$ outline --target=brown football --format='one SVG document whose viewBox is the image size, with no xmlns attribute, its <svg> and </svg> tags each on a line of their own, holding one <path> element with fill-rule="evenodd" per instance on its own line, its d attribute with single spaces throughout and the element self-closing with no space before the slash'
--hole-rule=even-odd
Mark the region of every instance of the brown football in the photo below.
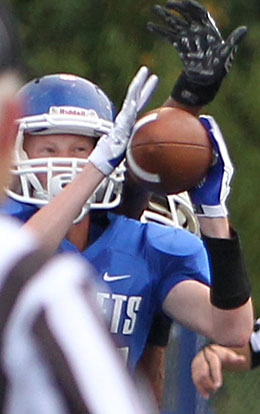
<svg viewBox="0 0 260 414">
<path fill-rule="evenodd" d="M 206 174 L 208 169 L 212 162 L 212 149 L 210 139 L 205 128 L 198 118 L 188 112 L 178 108 L 166 107 L 161 107 L 148 112 L 138 120 L 135 126 L 126 152 L 127 166 L 130 173 L 136 182 L 147 190 L 161 194 L 173 194 L 188 190 L 196 185 L 203 179 Z"/>
</svg>

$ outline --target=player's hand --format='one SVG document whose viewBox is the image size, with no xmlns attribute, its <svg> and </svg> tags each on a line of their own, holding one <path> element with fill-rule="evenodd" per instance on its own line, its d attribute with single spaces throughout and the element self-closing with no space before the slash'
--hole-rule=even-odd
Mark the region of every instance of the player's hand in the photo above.
<svg viewBox="0 0 260 414">
<path fill-rule="evenodd" d="M 148 102 L 152 95 L 158 83 L 158 77 L 155 75 L 149 75 L 149 71 L 147 67 L 143 66 L 139 70 L 129 85 L 122 107 L 116 118 L 113 126 L 108 134 L 102 136 L 99 140 L 95 148 L 89 157 L 89 161 L 93 163 L 104 175 L 109 175 L 120 162 L 124 158 L 126 147 L 138 114 Z"/>
<path fill-rule="evenodd" d="M 213 147 L 213 155 L 212 166 L 210 167 L 206 176 L 201 183 L 189 191 L 189 194 L 197 215 L 205 217 L 226 217 L 228 213 L 226 201 L 230 192 L 230 185 L 234 170 L 225 142 L 222 134 L 215 120 L 210 116 L 203 115 L 199 118 L 207 130 Z"/>
<path fill-rule="evenodd" d="M 212 393 L 216 392 L 223 384 L 223 379 L 222 370 L 224 365 L 231 367 L 235 370 L 236 367 L 241 367 L 245 360 L 245 356 L 241 355 L 229 348 L 216 345 L 211 345 L 204 348 L 193 359 L 191 366 L 191 372 L 193 383 L 204 398 L 208 399 Z"/>
<path fill-rule="evenodd" d="M 243 26 L 236 28 L 229 36 L 225 42 L 214 20 L 205 7 L 193 0 L 185 0 L 181 2 L 177 1 L 167 2 L 165 7 L 156 4 L 153 9 L 154 13 L 165 23 L 165 27 L 151 22 L 148 23 L 148 30 L 157 33 L 169 41 L 176 49 L 180 56 L 184 69 L 173 90 L 172 97 L 182 104 L 201 106 L 206 104 L 213 100 L 219 88 L 224 77 L 230 70 L 239 44 L 247 32 L 247 28 Z"/>
</svg>

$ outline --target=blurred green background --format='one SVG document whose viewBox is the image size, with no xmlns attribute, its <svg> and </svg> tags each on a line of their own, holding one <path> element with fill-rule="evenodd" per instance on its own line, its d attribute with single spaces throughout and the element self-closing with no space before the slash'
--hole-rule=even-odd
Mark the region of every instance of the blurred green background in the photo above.
<svg viewBox="0 0 260 414">
<path fill-rule="evenodd" d="M 101 86 L 119 108 L 129 81 L 140 65 L 145 64 L 160 77 L 160 84 L 149 106 L 154 107 L 159 106 L 168 96 L 175 80 L 182 68 L 177 54 L 173 47 L 165 41 L 146 31 L 146 24 L 149 19 L 154 19 L 151 10 L 154 1 L 114 0 L 10 0 L 18 19 L 19 28 L 24 44 L 24 57 L 28 66 L 25 76 L 26 80 L 49 73 L 62 72 L 69 72 L 88 78 Z M 211 11 L 225 39 L 238 25 L 247 25 L 248 33 L 240 46 L 231 72 L 224 81 L 217 98 L 203 112 L 215 115 L 224 133 L 236 168 L 236 172 L 230 203 L 233 224 L 239 231 L 251 280 L 256 315 L 260 315 L 260 307 L 259 256 L 260 220 L 258 216 L 259 206 L 260 150 L 258 133 L 260 122 L 258 111 L 260 107 L 260 0 L 211 0 L 200 2 Z M 258 396 L 260 380 L 260 369 L 253 372 L 237 374 L 225 374 L 225 387 L 213 398 L 217 413 L 242 414 L 248 411 L 252 414 L 259 414 Z"/>
</svg>

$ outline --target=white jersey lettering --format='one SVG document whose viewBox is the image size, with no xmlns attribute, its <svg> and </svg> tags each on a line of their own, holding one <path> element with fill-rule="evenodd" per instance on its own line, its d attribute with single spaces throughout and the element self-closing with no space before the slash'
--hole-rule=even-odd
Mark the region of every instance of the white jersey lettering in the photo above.
<svg viewBox="0 0 260 414">
<path fill-rule="evenodd" d="M 137 319 L 137 314 L 140 308 L 140 305 L 142 300 L 142 296 L 130 296 L 118 294 L 113 294 L 106 292 L 98 292 L 97 297 L 98 302 L 102 309 L 103 314 L 107 317 L 110 315 L 110 327 L 109 325 L 110 332 L 116 334 L 121 333 L 125 335 L 131 335 L 134 331 Z"/>
</svg>

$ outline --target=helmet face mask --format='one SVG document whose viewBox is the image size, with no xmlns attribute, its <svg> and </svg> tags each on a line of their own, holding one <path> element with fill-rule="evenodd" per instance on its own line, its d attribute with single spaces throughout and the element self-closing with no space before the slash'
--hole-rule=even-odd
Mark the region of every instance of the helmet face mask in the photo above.
<svg viewBox="0 0 260 414">
<path fill-rule="evenodd" d="M 159 196 L 153 195 L 150 201 L 149 201 L 147 209 L 144 212 L 141 218 L 141 222 L 146 222 L 151 221 L 170 226 L 182 228 L 195 234 L 200 237 L 200 232 L 198 220 L 195 215 L 193 209 L 192 204 L 189 197 L 187 192 L 177 194 L 164 196 Z"/>
<path fill-rule="evenodd" d="M 24 140 L 25 134 L 36 135 L 46 135 L 67 134 L 98 138 L 104 134 L 109 132 L 113 124 L 114 114 L 113 105 L 106 95 L 93 83 L 85 79 L 73 75 L 55 74 L 31 81 L 22 88 L 18 95 L 21 101 L 23 113 L 22 117 L 18 120 L 19 128 L 16 142 L 14 166 L 12 172 L 15 178 L 13 187 L 6 190 L 9 196 L 18 201 L 36 205 L 40 207 L 46 204 L 79 173 L 88 161 L 84 158 L 75 158 L 53 157 L 29 159 L 24 147 Z M 122 163 L 109 177 L 105 178 L 82 209 L 82 217 L 92 208 L 111 208 L 117 206 L 120 202 L 120 197 L 125 168 Z M 38 177 L 45 175 L 45 185 Z"/>
</svg>

